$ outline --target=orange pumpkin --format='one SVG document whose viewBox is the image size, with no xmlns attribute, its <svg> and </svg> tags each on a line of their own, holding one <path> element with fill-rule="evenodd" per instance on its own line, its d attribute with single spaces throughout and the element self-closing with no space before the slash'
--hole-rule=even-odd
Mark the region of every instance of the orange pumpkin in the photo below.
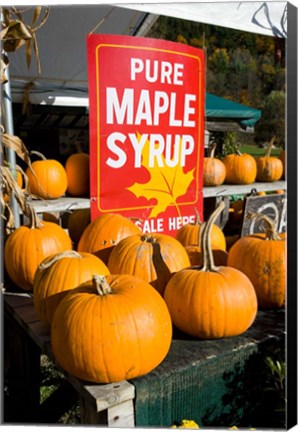
<svg viewBox="0 0 298 432">
<path fill-rule="evenodd" d="M 147 283 L 136 277 L 128 275 L 112 275 L 105 277 L 101 275 L 95 275 L 92 280 L 73 290 L 61 301 L 54 315 L 51 327 L 51 340 L 53 354 L 59 366 L 69 373 L 85 381 L 101 383 L 112 383 L 135 378 L 147 374 L 159 365 L 166 356 L 169 350 L 172 338 L 172 323 L 167 307 L 162 297 Z"/>
<path fill-rule="evenodd" d="M 282 161 L 283 167 L 282 179 L 285 179 L 286 173 L 286 150 L 284 149 L 280 152 L 279 159 Z"/>
<path fill-rule="evenodd" d="M 44 199 L 57 199 L 65 194 L 67 187 L 67 178 L 65 169 L 59 161 L 52 159 L 46 159 L 41 153 L 34 151 L 30 153 L 36 154 L 43 159 L 35 161 L 26 169 L 26 175 L 28 179 L 28 189 L 31 194 Z"/>
<path fill-rule="evenodd" d="M 277 234 L 274 222 L 267 216 L 261 213 L 249 215 L 253 218 L 261 220 L 265 223 L 266 227 L 265 233 L 257 233 L 242 237 L 232 246 L 229 252 L 228 265 L 237 269 L 246 274 L 251 281 L 256 291 L 260 308 L 279 308 L 283 306 L 285 301 L 286 277 L 286 253 L 285 234 Z"/>
<path fill-rule="evenodd" d="M 71 289 L 75 288 L 82 283 L 86 282 L 92 278 L 93 274 L 98 274 L 108 275 L 109 271 L 105 264 L 93 254 L 85 253 L 81 253 L 71 250 L 56 254 L 51 255 L 41 262 L 35 273 L 33 287 L 33 297 L 35 309 L 41 321 L 50 325 L 52 321 L 53 315 L 60 302 Z"/>
<path fill-rule="evenodd" d="M 79 209 L 75 210 L 69 214 L 67 222 L 67 226 L 70 237 L 76 245 L 79 241 L 85 229 L 91 222 L 91 215 L 90 210 L 91 209 L 88 208 L 84 209 Z"/>
<path fill-rule="evenodd" d="M 89 167 L 90 159 L 88 154 L 82 152 L 80 153 L 76 153 L 69 156 L 66 161 L 65 166 L 66 173 L 68 182 L 67 193 L 72 196 L 80 197 L 84 197 L 89 196 L 89 192 L 90 188 L 89 186 L 90 172 Z"/>
<path fill-rule="evenodd" d="M 123 239 L 115 246 L 110 255 L 108 262 L 108 268 L 112 274 L 130 274 L 139 277 L 149 283 L 162 295 L 164 291 L 166 284 L 171 277 L 173 273 L 181 269 L 190 265 L 188 256 L 183 246 L 174 238 L 168 235 L 159 233 L 153 233 L 151 234 L 136 234 Z"/>
<path fill-rule="evenodd" d="M 226 176 L 225 183 L 236 184 L 250 184 L 254 182 L 256 178 L 257 172 L 257 166 L 254 157 L 248 154 L 242 154 L 239 150 L 237 153 L 233 154 L 226 155 L 223 160 L 223 162 L 226 168 Z"/>
<path fill-rule="evenodd" d="M 92 253 L 99 257 L 106 265 L 110 254 L 116 244 L 122 239 L 131 235 L 141 233 L 140 228 L 129 219 L 119 214 L 107 213 L 99 216 L 95 219 L 87 226 L 82 234 L 76 249 L 80 252 L 87 252 Z"/>
<path fill-rule="evenodd" d="M 205 339 L 212 339 L 239 335 L 248 329 L 254 321 L 257 311 L 257 300 L 253 285 L 247 276 L 234 268 L 224 266 L 216 267 L 214 263 L 210 240 L 210 231 L 212 225 L 224 207 L 224 202 L 221 202 L 209 218 L 207 223 L 203 228 L 202 240 L 203 256 L 203 265 L 188 268 L 178 271 L 169 281 L 166 287 L 164 295 L 174 325 L 181 330 L 193 336 Z"/>
<path fill-rule="evenodd" d="M 203 186 L 207 187 L 210 186 L 217 186 L 221 185 L 224 181 L 226 176 L 226 168 L 223 162 L 219 159 L 214 157 L 214 153 L 216 148 L 216 142 L 211 148 L 208 157 L 204 157 L 203 180 Z"/>
<path fill-rule="evenodd" d="M 282 162 L 279 158 L 270 156 L 275 137 L 273 137 L 270 142 L 265 152 L 264 156 L 257 157 L 255 158 L 257 165 L 257 173 L 256 180 L 263 182 L 272 182 L 277 181 L 281 178 L 283 171 L 283 166 Z"/>
<path fill-rule="evenodd" d="M 71 239 L 62 227 L 52 222 L 44 222 L 39 219 L 34 209 L 30 208 L 31 212 L 28 216 L 30 217 L 30 222 L 15 229 L 8 237 L 5 243 L 4 250 L 4 258 L 6 271 L 13 282 L 19 287 L 25 290 L 31 291 L 33 287 L 34 274 L 38 266 L 44 259 L 50 255 L 72 249 Z"/>
<path fill-rule="evenodd" d="M 189 246 L 194 244 L 198 244 L 199 240 L 200 232 L 202 226 L 205 222 L 201 222 L 196 208 L 195 207 L 196 218 L 194 223 L 188 223 L 182 226 L 177 232 L 175 237 L 184 247 Z M 219 226 L 213 223 L 211 230 L 211 240 L 212 248 L 226 250 L 226 242 L 225 237 L 223 232 Z"/>
</svg>

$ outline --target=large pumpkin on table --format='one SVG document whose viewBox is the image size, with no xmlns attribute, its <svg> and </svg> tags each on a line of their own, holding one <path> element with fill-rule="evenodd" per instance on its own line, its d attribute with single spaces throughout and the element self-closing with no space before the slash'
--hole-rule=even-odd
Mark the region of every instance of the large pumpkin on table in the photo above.
<svg viewBox="0 0 298 432">
<path fill-rule="evenodd" d="M 169 280 L 164 293 L 164 297 L 170 312 L 173 323 L 176 327 L 188 334 L 204 339 L 212 339 L 239 335 L 248 329 L 254 321 L 257 311 L 257 300 L 254 288 L 248 277 L 234 268 L 222 266 L 218 267 L 214 265 L 210 241 L 210 229 L 219 213 L 225 206 L 222 201 L 210 217 L 203 229 L 202 243 L 203 251 L 203 265 L 186 268 L 179 271 Z"/>
<path fill-rule="evenodd" d="M 257 233 L 242 237 L 230 248 L 228 259 L 228 265 L 237 269 L 244 273 L 251 281 L 255 289 L 257 295 L 260 308 L 268 309 L 269 308 L 279 308 L 283 307 L 285 302 L 286 280 L 286 237 L 285 233 L 278 234 L 276 230 L 274 222 L 267 216 L 261 213 L 249 215 L 254 218 L 264 221 L 266 227 L 264 233 Z"/>
<path fill-rule="evenodd" d="M 34 151 L 30 152 L 36 154 L 42 158 L 31 163 L 31 167 L 26 168 L 26 175 L 28 179 L 28 188 L 31 194 L 44 199 L 57 199 L 65 194 L 67 187 L 67 177 L 65 169 L 59 161 L 52 159 L 46 159 L 41 153 Z"/>
<path fill-rule="evenodd" d="M 67 193 L 72 196 L 80 197 L 84 197 L 89 196 L 89 192 L 90 188 L 89 183 L 90 178 L 89 159 L 89 154 L 82 152 L 70 155 L 67 159 L 65 164 L 65 168 L 68 181 Z"/>
<path fill-rule="evenodd" d="M 107 264 L 109 256 L 115 245 L 122 239 L 131 235 L 141 233 L 140 228 L 128 218 L 119 214 L 113 213 L 105 213 L 107 214 L 102 214 L 95 219 L 85 228 L 77 246 L 77 250 L 80 252 L 87 252 L 92 253 L 99 257 L 105 264 Z"/>
<path fill-rule="evenodd" d="M 250 184 L 254 182 L 256 178 L 257 172 L 257 166 L 254 157 L 248 154 L 243 154 L 238 151 L 237 153 L 229 154 L 224 157 L 223 162 L 226 168 L 226 174 L 225 183 L 232 184 Z"/>
<path fill-rule="evenodd" d="M 148 282 L 162 295 L 164 291 L 166 284 L 171 277 L 173 273 L 181 269 L 190 265 L 188 256 L 183 246 L 174 238 L 168 235 L 159 233 L 152 233 L 150 234 L 137 234 L 121 240 L 112 251 L 108 261 L 108 267 L 111 273 L 116 274 L 130 274 L 139 277 Z"/>
<path fill-rule="evenodd" d="M 168 353 L 172 338 L 172 323 L 167 307 L 163 299 L 149 284 L 138 278 L 128 275 L 110 275 L 105 278 L 97 274 L 93 279 L 77 289 L 71 290 L 68 294 L 60 303 L 54 315 L 51 328 L 51 336 L 52 350 L 57 363 L 67 372 L 83 380 L 101 383 L 108 383 L 131 379 L 148 373 L 160 364 Z"/>
<path fill-rule="evenodd" d="M 31 291 L 33 288 L 33 283 L 35 272 L 39 264 L 47 257 L 55 253 L 59 253 L 72 248 L 71 239 L 63 228 L 54 223 L 41 221 L 37 216 L 36 212 L 31 207 L 30 222 L 27 224 L 19 227 L 13 232 L 8 237 L 4 247 L 4 255 L 5 267 L 10 278 L 17 286 L 25 290 Z"/>
<path fill-rule="evenodd" d="M 35 273 L 33 288 L 33 297 L 35 309 L 39 317 L 39 319 L 47 324 L 51 324 L 53 315 L 57 307 L 60 302 L 70 290 L 91 279 L 94 274 L 98 274 L 108 275 L 110 272 L 104 263 L 94 255 L 85 252 L 79 253 L 72 250 L 52 255 L 44 260 L 38 267 Z"/>
</svg>

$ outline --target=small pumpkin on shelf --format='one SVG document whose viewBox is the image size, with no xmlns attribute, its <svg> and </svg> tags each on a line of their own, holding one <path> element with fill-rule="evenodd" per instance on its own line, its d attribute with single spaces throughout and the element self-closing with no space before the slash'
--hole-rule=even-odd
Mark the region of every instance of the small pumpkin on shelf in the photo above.
<svg viewBox="0 0 298 432">
<path fill-rule="evenodd" d="M 284 306 L 286 285 L 286 233 L 278 233 L 274 221 L 266 215 L 261 213 L 251 213 L 247 217 L 263 222 L 265 227 L 265 232 L 261 233 L 257 233 L 242 237 L 230 248 L 228 259 L 228 265 L 237 269 L 244 273 L 251 281 L 255 289 L 257 295 L 260 308 L 268 309 L 269 308 L 280 308 Z"/>
<path fill-rule="evenodd" d="M 177 272 L 170 280 L 165 289 L 164 298 L 168 307 L 175 326 L 186 333 L 202 339 L 212 339 L 239 335 L 248 329 L 254 321 L 257 311 L 257 298 L 253 285 L 245 274 L 231 267 L 225 266 L 216 267 L 214 263 L 210 239 L 210 233 L 212 225 L 225 206 L 222 200 L 216 210 L 212 213 L 203 229 L 202 239 L 203 257 L 203 265 L 190 267 Z"/>
<path fill-rule="evenodd" d="M 237 184 L 241 185 L 250 184 L 254 182 L 256 178 L 257 172 L 257 167 L 256 162 L 254 157 L 249 154 L 241 153 L 238 149 L 236 153 L 229 154 L 224 157 L 223 162 L 226 168 L 226 174 L 225 183 L 230 184 Z"/>
<path fill-rule="evenodd" d="M 226 175 L 226 168 L 223 162 L 218 158 L 214 156 L 216 148 L 216 142 L 211 147 L 208 156 L 204 158 L 203 181 L 203 187 L 214 186 L 212 187 L 218 186 L 224 183 Z"/>
<path fill-rule="evenodd" d="M 265 154 L 261 156 L 255 158 L 257 165 L 257 173 L 256 180 L 262 182 L 272 182 L 280 180 L 283 172 L 283 165 L 281 160 L 277 157 L 271 156 L 271 151 L 276 137 L 273 136 L 267 147 Z"/>
<path fill-rule="evenodd" d="M 59 198 L 65 194 L 67 187 L 67 177 L 65 169 L 61 163 L 54 159 L 46 159 L 42 153 L 35 151 L 31 151 L 30 154 L 34 154 L 40 157 L 42 159 L 31 162 L 31 166 L 28 166 L 25 172 L 28 180 L 28 189 L 31 194 L 42 199 L 55 199 Z"/>
<path fill-rule="evenodd" d="M 59 366 L 69 373 L 85 381 L 101 383 L 112 383 L 135 378 L 147 374 L 159 365 L 166 356 L 169 350 L 172 338 L 172 324 L 168 309 L 162 297 L 146 282 L 136 277 L 129 275 L 94 275 L 91 280 L 72 290 L 68 294 L 59 304 L 53 318 L 51 328 L 51 337 L 52 351 Z"/>
<path fill-rule="evenodd" d="M 89 170 L 90 159 L 89 154 L 82 152 L 72 154 L 68 157 L 65 163 L 65 167 L 68 183 L 67 189 L 67 193 L 71 196 L 82 197 L 88 197 L 90 188 L 89 184 L 90 176 L 90 168 Z"/>
</svg>

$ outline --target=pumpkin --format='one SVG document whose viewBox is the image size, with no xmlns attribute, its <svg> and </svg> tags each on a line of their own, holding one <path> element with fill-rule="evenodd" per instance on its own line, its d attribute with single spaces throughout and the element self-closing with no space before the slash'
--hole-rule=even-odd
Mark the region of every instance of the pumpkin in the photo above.
<svg viewBox="0 0 298 432">
<path fill-rule="evenodd" d="M 275 137 L 273 137 L 270 142 L 268 146 L 264 155 L 255 158 L 257 165 L 257 173 L 256 180 L 263 182 L 272 182 L 277 181 L 281 178 L 283 171 L 283 165 L 280 159 L 276 157 L 270 156 Z"/>
<path fill-rule="evenodd" d="M 248 154 L 243 154 L 238 150 L 237 153 L 229 154 L 224 157 L 223 162 L 226 168 L 226 174 L 225 183 L 236 184 L 250 184 L 254 182 L 256 178 L 257 172 L 257 166 L 254 157 Z"/>
<path fill-rule="evenodd" d="M 202 238 L 203 266 L 193 266 L 180 270 L 169 280 L 164 293 L 164 297 L 174 324 L 180 330 L 195 337 L 206 339 L 213 339 L 238 335 L 247 330 L 254 321 L 257 311 L 257 300 L 254 288 L 248 277 L 238 270 L 227 266 L 215 267 L 213 259 L 210 238 L 210 231 L 212 225 L 225 205 L 222 200 L 216 210 L 212 213 L 203 229 Z"/>
<path fill-rule="evenodd" d="M 33 287 L 34 274 L 38 266 L 44 259 L 50 255 L 72 249 L 71 239 L 63 228 L 54 223 L 41 221 L 32 207 L 29 207 L 30 211 L 29 215 L 29 223 L 16 228 L 8 237 L 5 243 L 4 250 L 4 258 L 6 271 L 13 282 L 19 287 L 25 290 L 31 291 Z"/>
<path fill-rule="evenodd" d="M 109 271 L 105 264 L 98 258 L 95 255 L 83 252 L 81 253 L 71 250 L 57 254 L 53 254 L 41 262 L 35 273 L 33 287 L 33 297 L 35 309 L 40 320 L 47 324 L 51 324 L 53 315 L 57 307 L 60 302 L 70 290 L 91 279 L 94 274 L 98 274 L 108 275 Z"/>
<path fill-rule="evenodd" d="M 265 232 L 248 235 L 241 238 L 232 246 L 229 252 L 228 265 L 241 271 L 247 275 L 251 281 L 255 289 L 257 295 L 260 308 L 281 308 L 284 304 L 285 300 L 286 278 L 286 254 L 285 233 L 278 234 L 274 223 L 272 219 L 261 213 L 257 214 L 253 213 L 248 216 L 253 219 L 261 220 L 265 225 Z"/>
<path fill-rule="evenodd" d="M 65 166 L 66 173 L 68 182 L 67 190 L 67 194 L 78 197 L 84 197 L 89 196 L 89 189 L 90 191 L 89 182 L 90 177 L 89 164 L 89 154 L 82 152 L 80 153 L 76 153 L 69 156 L 66 161 Z"/>
<path fill-rule="evenodd" d="M 92 253 L 99 257 L 107 265 L 109 256 L 115 245 L 122 239 L 131 235 L 141 233 L 140 228 L 130 219 L 119 214 L 109 213 L 102 214 L 92 221 L 84 230 L 77 246 L 77 250 L 80 252 L 87 252 Z"/>
<path fill-rule="evenodd" d="M 84 209 L 79 209 L 75 210 L 69 214 L 67 221 L 67 226 L 70 237 L 75 244 L 77 244 L 78 243 L 80 239 L 82 234 L 87 226 L 91 223 L 91 215 L 90 210 L 91 209 L 88 208 Z"/>
<path fill-rule="evenodd" d="M 190 261 L 190 265 L 193 266 L 197 266 L 202 265 L 203 259 L 203 254 L 201 246 L 197 245 L 193 244 L 195 245 L 191 245 L 185 246 L 185 249 L 188 255 Z M 223 266 L 227 265 L 227 262 L 228 254 L 225 250 L 212 248 L 213 258 L 214 256 L 214 262 L 216 266 Z"/>
<path fill-rule="evenodd" d="M 41 160 L 39 160 L 32 162 L 31 166 L 28 166 L 25 173 L 28 179 L 28 189 L 31 194 L 44 199 L 57 199 L 65 194 L 67 187 L 67 177 L 65 169 L 59 161 L 52 159 L 47 159 L 40 153 L 32 150 L 31 154 L 35 154 L 41 157 Z"/>
<path fill-rule="evenodd" d="M 282 161 L 283 167 L 282 179 L 285 179 L 286 173 L 286 150 L 284 149 L 280 152 L 279 157 L 279 159 Z"/>
<path fill-rule="evenodd" d="M 172 322 L 166 304 L 160 295 L 147 283 L 139 278 L 128 275 L 110 275 L 106 277 L 99 275 L 95 275 L 92 280 L 69 292 L 59 304 L 53 318 L 51 328 L 51 337 L 52 351 L 57 362 L 65 371 L 85 381 L 101 383 L 110 383 L 128 380 L 147 374 L 160 364 L 168 353 L 172 338 Z"/>
<path fill-rule="evenodd" d="M 189 246 L 194 244 L 198 244 L 201 227 L 205 223 L 200 221 L 199 215 L 195 207 L 196 218 L 194 223 L 188 223 L 182 226 L 177 232 L 175 237 L 184 247 Z M 225 237 L 223 232 L 219 226 L 213 223 L 211 234 L 211 244 L 214 249 L 219 249 L 226 250 L 226 242 Z"/>
<path fill-rule="evenodd" d="M 203 180 L 203 186 L 207 187 L 210 186 L 217 186 L 221 185 L 224 181 L 226 176 L 226 168 L 223 162 L 219 159 L 214 157 L 214 153 L 216 148 L 216 142 L 211 148 L 208 157 L 204 157 Z"/>
<path fill-rule="evenodd" d="M 130 274 L 139 277 L 149 283 L 162 295 L 164 291 L 166 284 L 171 277 L 173 273 L 181 269 L 190 265 L 188 256 L 183 246 L 174 238 L 168 235 L 159 233 L 152 233 L 150 234 L 136 234 L 123 239 L 115 246 L 110 255 L 108 262 L 108 268 L 112 274 Z"/>
</svg>

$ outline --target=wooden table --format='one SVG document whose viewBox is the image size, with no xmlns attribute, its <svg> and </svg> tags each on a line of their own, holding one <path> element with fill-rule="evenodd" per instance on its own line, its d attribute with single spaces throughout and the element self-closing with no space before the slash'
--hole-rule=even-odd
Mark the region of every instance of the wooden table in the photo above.
<svg viewBox="0 0 298 432">
<path fill-rule="evenodd" d="M 211 405 L 215 407 L 214 413 L 220 418 L 228 406 L 222 406 L 222 401 L 226 401 L 228 388 L 222 380 L 235 373 L 241 363 L 243 367 L 258 354 L 258 367 L 253 366 L 255 377 L 261 379 L 258 374 L 261 369 L 260 358 L 263 360 L 272 347 L 282 346 L 285 332 L 285 319 L 284 310 L 277 311 L 259 311 L 254 324 L 243 334 L 236 337 L 217 340 L 198 340 L 179 333 L 175 332 L 169 353 L 163 362 L 149 374 L 133 380 L 110 384 L 94 384 L 82 381 L 66 373 L 64 375 L 79 397 L 82 424 L 90 425 L 95 424 L 117 427 L 152 426 L 169 427 L 176 420 L 187 418 L 195 420 L 203 427 L 202 420 L 217 422 L 216 418 L 206 417 Z M 4 302 L 6 345 L 10 383 L 16 406 L 21 410 L 20 423 L 38 423 L 40 381 L 39 381 L 40 355 L 45 354 L 52 360 L 49 327 L 38 320 L 34 307 L 32 295 L 25 293 L 14 293 L 4 292 Z M 255 380 L 249 374 L 245 389 L 254 393 Z M 248 403 L 247 395 L 238 393 L 237 398 L 242 397 Z M 221 392 L 211 390 L 215 385 L 219 387 Z M 236 382 L 240 384 L 240 374 L 235 377 Z M 231 412 L 236 411 L 231 404 Z M 227 427 L 232 425 L 225 423 Z"/>
<path fill-rule="evenodd" d="M 5 326 L 8 333 L 8 359 L 13 377 L 12 387 L 17 387 L 13 391 L 20 409 L 21 422 L 35 423 L 39 421 L 39 380 L 40 358 L 41 352 L 53 360 L 51 348 L 49 327 L 38 320 L 34 307 L 32 295 L 27 294 L 4 293 L 5 317 Z M 68 374 L 64 375 L 78 393 L 80 403 L 82 424 L 100 424 L 112 427 L 134 427 L 134 413 L 133 402 L 135 394 L 133 385 L 125 381 L 105 385 L 86 383 Z"/>
</svg>

